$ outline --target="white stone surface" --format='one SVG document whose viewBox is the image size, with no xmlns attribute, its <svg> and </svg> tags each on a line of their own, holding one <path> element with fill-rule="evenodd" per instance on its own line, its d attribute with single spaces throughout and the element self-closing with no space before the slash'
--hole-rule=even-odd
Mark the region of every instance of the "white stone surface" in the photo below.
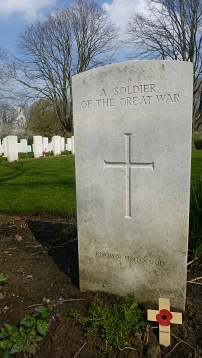
<svg viewBox="0 0 202 358">
<path fill-rule="evenodd" d="M 23 153 L 27 153 L 27 140 L 25 139 L 21 139 L 20 141 L 19 152 Z"/>
<path fill-rule="evenodd" d="M 48 150 L 50 153 L 53 149 L 53 146 L 52 141 L 51 141 L 48 146 Z"/>
<path fill-rule="evenodd" d="M 52 139 L 52 145 L 53 155 L 60 155 L 61 153 L 61 148 L 60 141 L 61 137 L 59 136 L 53 136 Z"/>
<path fill-rule="evenodd" d="M 71 151 L 72 153 L 72 138 L 67 138 L 67 151 Z"/>
<path fill-rule="evenodd" d="M 72 154 L 75 154 L 75 147 L 74 140 L 74 136 L 71 137 L 72 143 Z"/>
<path fill-rule="evenodd" d="M 49 150 L 48 151 L 49 148 L 48 137 L 44 137 L 42 138 L 43 146 L 43 152 L 47 153 Z"/>
<path fill-rule="evenodd" d="M 73 92 L 77 201 L 80 283 L 81 290 L 106 291 L 121 295 L 133 292 L 138 301 L 152 301 L 157 303 L 159 297 L 170 298 L 172 306 L 183 309 L 185 304 L 186 286 L 188 231 L 191 145 L 192 90 L 193 68 L 191 63 L 170 61 L 131 61 L 94 69 L 73 77 Z"/>
<path fill-rule="evenodd" d="M 38 158 L 42 156 L 43 154 L 42 140 L 42 136 L 33 136 L 33 146 L 34 158 Z"/>
<path fill-rule="evenodd" d="M 18 160 L 18 147 L 17 136 L 8 136 L 6 137 L 7 151 L 7 160 L 8 162 L 12 162 Z"/>
<path fill-rule="evenodd" d="M 62 137 L 60 139 L 60 147 L 61 151 L 64 151 L 65 149 L 65 139 L 66 138 Z"/>
</svg>

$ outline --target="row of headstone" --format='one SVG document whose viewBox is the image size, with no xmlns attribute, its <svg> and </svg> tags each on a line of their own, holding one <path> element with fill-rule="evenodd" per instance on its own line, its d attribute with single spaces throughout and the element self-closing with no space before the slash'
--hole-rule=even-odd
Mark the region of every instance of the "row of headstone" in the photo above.
<svg viewBox="0 0 202 358">
<path fill-rule="evenodd" d="M 23 153 L 34 152 L 34 158 L 38 158 L 48 153 L 53 152 L 53 155 L 60 155 L 62 151 L 70 151 L 74 155 L 74 136 L 67 139 L 67 143 L 65 143 L 65 138 L 58 136 L 53 136 L 50 144 L 47 137 L 37 136 L 33 136 L 33 146 L 27 144 L 27 139 L 21 139 L 19 144 L 18 141 L 17 136 L 8 136 L 2 139 L 2 143 L 0 139 L 0 155 L 4 155 L 8 159 L 6 160 L 10 162 L 18 160 L 18 153 Z"/>
</svg>

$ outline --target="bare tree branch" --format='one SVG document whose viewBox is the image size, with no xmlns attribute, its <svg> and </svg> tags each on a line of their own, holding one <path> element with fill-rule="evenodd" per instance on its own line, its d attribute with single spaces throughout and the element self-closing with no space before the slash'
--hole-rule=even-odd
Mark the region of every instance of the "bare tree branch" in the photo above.
<svg viewBox="0 0 202 358">
<path fill-rule="evenodd" d="M 14 77 L 24 86 L 30 90 L 26 97 L 31 98 L 35 91 L 35 99 L 45 98 L 50 100 L 54 108 L 57 118 L 65 132 L 73 133 L 72 118 L 72 99 L 71 82 L 72 76 L 88 69 L 108 63 L 112 60 L 113 53 L 117 48 L 118 30 L 110 21 L 107 13 L 101 9 L 102 8 L 92 1 L 79 0 L 65 10 L 56 12 L 48 17 L 45 21 L 37 21 L 28 26 L 20 35 L 18 39 L 18 56 L 13 64 Z"/>
<path fill-rule="evenodd" d="M 194 95 L 193 118 L 193 131 L 198 129 L 202 124 L 202 96 L 201 92 L 202 86 L 202 54 L 201 50 L 202 40 L 202 0 L 147 0 L 147 9 L 149 12 L 149 17 L 138 14 L 133 14 L 129 20 L 126 31 L 126 38 L 125 43 L 133 48 L 132 57 L 160 59 L 169 59 L 192 62 L 194 66 Z"/>
</svg>

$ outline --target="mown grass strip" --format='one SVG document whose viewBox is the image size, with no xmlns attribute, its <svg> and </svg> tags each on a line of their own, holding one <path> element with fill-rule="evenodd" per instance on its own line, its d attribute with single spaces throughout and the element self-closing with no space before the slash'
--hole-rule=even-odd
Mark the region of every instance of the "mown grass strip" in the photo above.
<svg viewBox="0 0 202 358">
<path fill-rule="evenodd" d="M 44 158 L 23 160 L 18 162 L 8 163 L 5 161 L 0 163 L 0 197 L 1 201 L 0 208 L 1 213 L 22 215 L 44 213 L 49 214 L 64 215 L 75 214 L 76 206 L 75 171 L 74 155 L 66 155 L 68 156 L 48 157 Z M 192 161 L 191 180 L 192 184 L 196 184 L 202 172 L 202 150 L 192 151 Z"/>
<path fill-rule="evenodd" d="M 202 174 L 202 150 L 196 150 L 192 151 L 192 157 L 191 174 L 191 183 L 194 184 L 199 180 L 199 178 Z"/>
<path fill-rule="evenodd" d="M 49 214 L 64 215 L 75 214 L 76 206 L 75 172 L 74 156 L 72 155 L 65 156 L 51 157 L 27 160 L 10 163 L 0 163 L 0 197 L 1 201 L 0 208 L 0 213 L 25 215 L 43 213 Z"/>
</svg>

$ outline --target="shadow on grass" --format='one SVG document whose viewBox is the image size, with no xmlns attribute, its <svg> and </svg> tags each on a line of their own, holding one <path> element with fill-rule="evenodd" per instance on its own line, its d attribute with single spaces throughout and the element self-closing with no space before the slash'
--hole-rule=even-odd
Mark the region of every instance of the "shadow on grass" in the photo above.
<svg viewBox="0 0 202 358">
<path fill-rule="evenodd" d="M 79 279 L 78 256 L 78 247 L 77 232 L 76 225 L 64 223 L 59 223 L 29 219 L 27 222 L 29 228 L 40 245 L 47 251 L 49 256 L 53 259 L 56 264 L 71 280 L 73 285 L 79 288 Z"/>
</svg>

